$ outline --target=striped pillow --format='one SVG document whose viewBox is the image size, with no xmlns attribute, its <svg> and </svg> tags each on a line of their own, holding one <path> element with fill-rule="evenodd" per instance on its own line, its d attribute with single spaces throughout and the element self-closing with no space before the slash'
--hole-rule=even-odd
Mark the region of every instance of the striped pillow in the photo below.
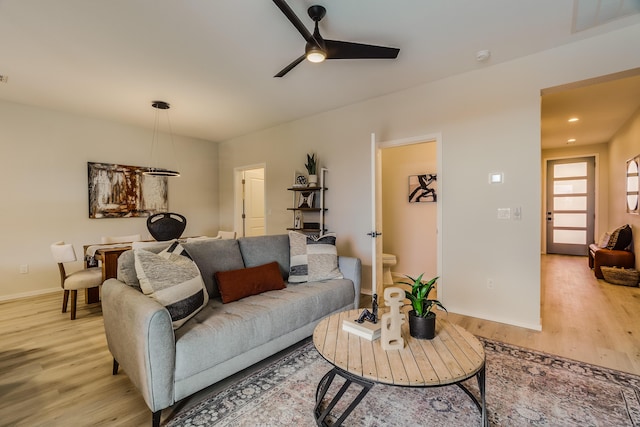
<svg viewBox="0 0 640 427">
<path fill-rule="evenodd" d="M 290 283 L 300 283 L 318 281 L 340 278 L 344 278 L 338 267 L 338 259 L 336 245 L 336 237 L 335 233 L 330 233 L 320 236 L 308 236 L 299 232 L 289 231 L 290 255 L 290 271 L 288 281 Z"/>
<path fill-rule="evenodd" d="M 178 328 L 203 308 L 208 302 L 208 295 L 202 278 L 198 268 L 184 249 L 178 242 L 174 242 L 171 246 L 158 254 L 142 249 L 134 249 L 136 273 L 140 282 L 140 286 L 144 294 L 155 299 L 167 308 L 171 316 L 174 330 Z"/>
</svg>

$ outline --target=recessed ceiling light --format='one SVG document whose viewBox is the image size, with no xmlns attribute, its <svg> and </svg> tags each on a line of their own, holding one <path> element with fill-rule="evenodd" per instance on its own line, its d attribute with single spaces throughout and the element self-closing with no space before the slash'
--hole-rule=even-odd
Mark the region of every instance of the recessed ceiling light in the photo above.
<svg viewBox="0 0 640 427">
<path fill-rule="evenodd" d="M 572 144 L 576 142 L 576 139 L 575 138 L 571 138 L 567 140 L 568 145 L 569 144 Z"/>
<path fill-rule="evenodd" d="M 575 117 L 573 117 L 567 120 L 571 123 L 579 121 L 579 118 Z"/>
<path fill-rule="evenodd" d="M 8 80 L 8 76 L 6 75 L 0 75 L 0 83 L 7 83 Z"/>
</svg>

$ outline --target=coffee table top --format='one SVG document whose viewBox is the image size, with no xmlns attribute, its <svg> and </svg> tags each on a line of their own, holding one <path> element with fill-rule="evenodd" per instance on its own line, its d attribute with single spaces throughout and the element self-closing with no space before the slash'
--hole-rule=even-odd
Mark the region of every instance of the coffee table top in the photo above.
<svg viewBox="0 0 640 427">
<path fill-rule="evenodd" d="M 473 376 L 485 365 L 485 353 L 482 343 L 474 336 L 463 328 L 447 321 L 444 315 L 439 314 L 436 323 L 436 337 L 431 340 L 415 339 L 409 335 L 408 320 L 402 324 L 402 335 L 406 343 L 402 350 L 384 351 L 379 340 L 370 341 L 342 330 L 342 319 L 357 319 L 359 310 L 351 310 L 335 314 L 322 320 L 316 327 L 313 334 L 313 341 L 316 348 L 324 358 L 338 368 L 371 381 L 394 385 L 423 387 L 436 386 L 457 383 Z"/>
</svg>

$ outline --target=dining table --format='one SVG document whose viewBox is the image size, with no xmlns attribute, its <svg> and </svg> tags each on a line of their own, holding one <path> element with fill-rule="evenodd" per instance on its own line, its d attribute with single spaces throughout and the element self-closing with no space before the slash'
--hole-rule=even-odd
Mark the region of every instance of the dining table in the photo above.
<svg viewBox="0 0 640 427">
<path fill-rule="evenodd" d="M 132 249 L 132 243 L 107 244 L 92 244 L 84 245 L 85 263 L 85 268 L 94 267 L 101 263 L 102 277 L 103 282 L 108 279 L 117 277 L 117 262 L 120 255 L 126 251 Z M 99 288 L 87 288 L 87 303 L 100 302 Z"/>
</svg>

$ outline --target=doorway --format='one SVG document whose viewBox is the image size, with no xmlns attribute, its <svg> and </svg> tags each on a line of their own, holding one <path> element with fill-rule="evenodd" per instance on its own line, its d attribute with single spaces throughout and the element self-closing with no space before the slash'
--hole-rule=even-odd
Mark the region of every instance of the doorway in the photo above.
<svg viewBox="0 0 640 427">
<path fill-rule="evenodd" d="M 442 158 L 441 142 L 442 138 L 440 134 L 425 135 L 403 139 L 378 142 L 375 134 L 372 134 L 372 157 L 371 161 L 372 179 L 372 228 L 376 237 L 381 233 L 380 238 L 374 238 L 372 248 L 372 293 L 378 293 L 379 301 L 383 298 L 382 271 L 382 251 L 384 235 L 384 219 L 383 206 L 389 202 L 397 203 L 393 201 L 383 200 L 382 192 L 383 182 L 383 171 L 382 152 L 388 148 L 405 146 L 422 145 L 433 147 L 435 159 L 431 159 L 432 165 L 422 165 L 429 168 L 434 168 L 436 173 L 441 170 Z M 439 275 L 441 268 L 441 260 L 442 236 L 439 232 L 441 225 L 441 203 L 428 204 L 435 209 L 435 256 L 435 274 Z M 402 204 L 406 207 L 420 208 L 419 204 L 409 203 L 409 177 L 413 172 L 404 169 L 402 182 L 397 189 L 396 193 L 400 199 L 396 202 Z M 420 246 L 421 242 L 415 238 L 415 233 L 405 227 L 401 227 L 399 231 L 393 232 L 401 244 L 409 246 L 416 244 Z M 424 262 L 418 262 L 419 266 L 411 267 L 404 267 L 400 263 L 399 268 L 423 271 L 425 267 Z M 443 294 L 444 285 L 438 289 L 440 299 Z M 440 185 L 441 175 L 438 175 L 438 185 Z M 392 250 L 396 250 L 393 246 L 385 245 Z M 391 240 L 391 230 L 387 238 Z M 422 171 L 421 167 L 416 166 L 418 170 Z M 406 271 L 411 274 L 415 271 Z M 401 253 L 401 248 L 396 251 Z"/>
<path fill-rule="evenodd" d="M 547 160 L 547 199 L 546 203 L 547 241 L 546 253 L 557 254 L 585 256 L 588 252 L 588 245 L 594 241 L 595 207 L 595 157 L 583 157 L 569 159 Z"/>
<path fill-rule="evenodd" d="M 239 236 L 245 237 L 266 235 L 265 198 L 265 170 L 264 166 L 248 166 L 241 168 L 237 168 L 235 172 L 236 178 L 234 228 Z"/>
</svg>

